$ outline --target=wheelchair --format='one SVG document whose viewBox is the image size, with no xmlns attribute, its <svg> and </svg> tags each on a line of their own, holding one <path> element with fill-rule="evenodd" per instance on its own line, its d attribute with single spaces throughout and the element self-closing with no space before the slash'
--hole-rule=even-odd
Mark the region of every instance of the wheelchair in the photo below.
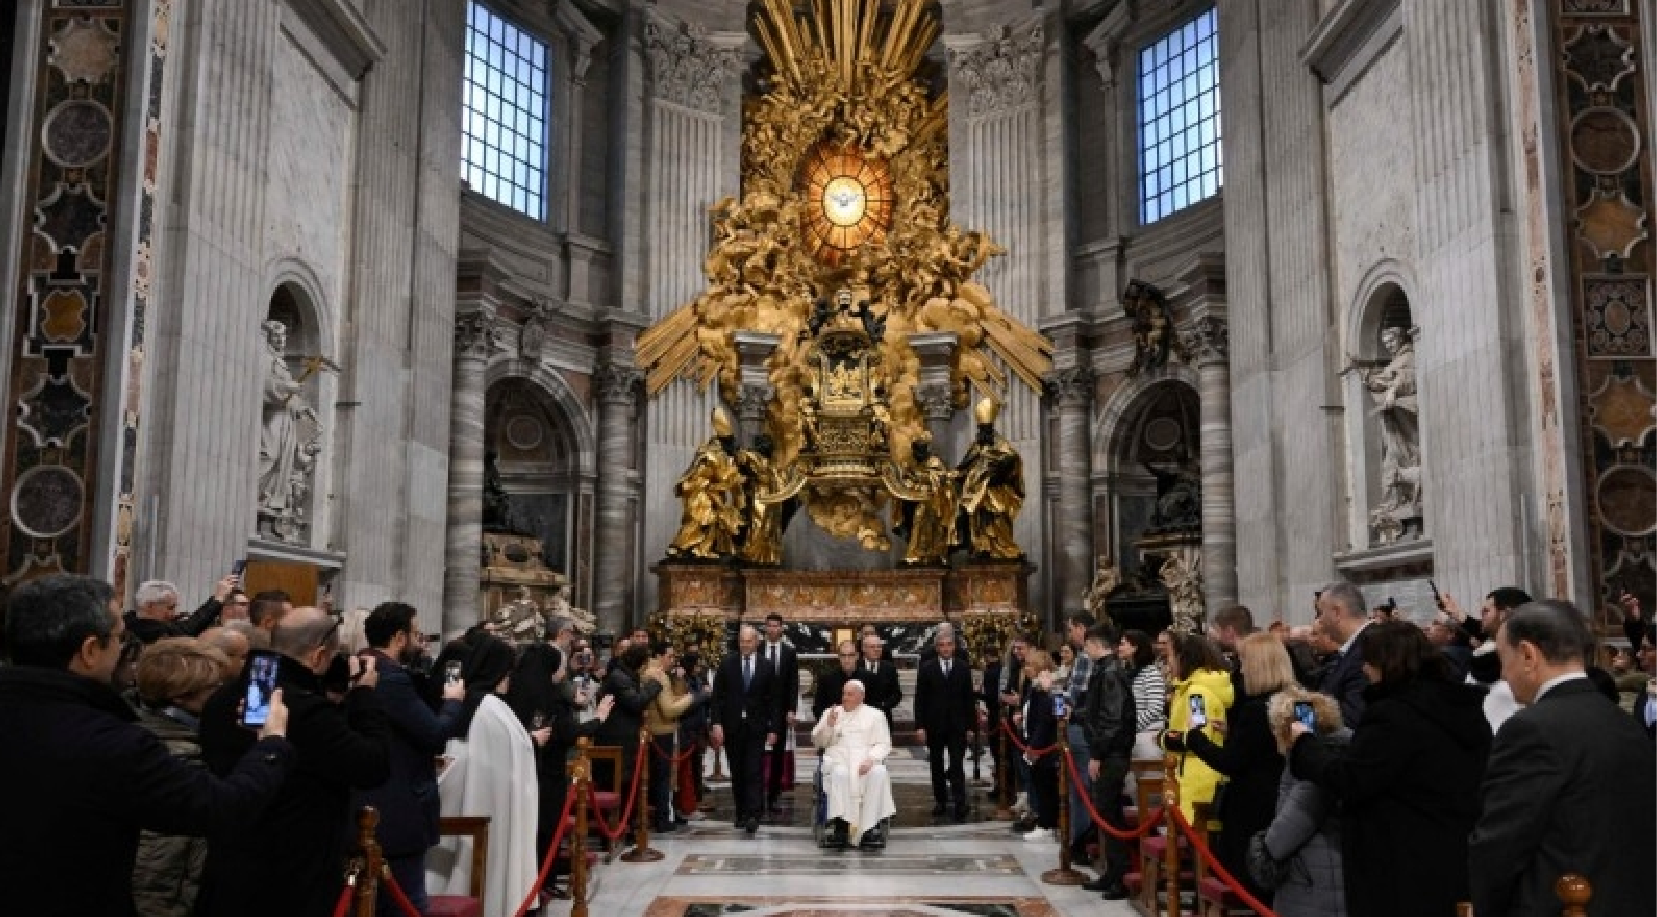
<svg viewBox="0 0 1657 917">
<path fill-rule="evenodd" d="M 890 830 L 890 818 L 883 819 L 876 825 L 866 830 L 858 844 L 838 844 L 834 842 L 827 815 L 828 801 L 823 779 L 823 762 L 819 756 L 813 778 L 812 832 L 816 846 L 825 849 L 849 849 L 855 847 L 866 850 L 885 849 Z"/>
</svg>

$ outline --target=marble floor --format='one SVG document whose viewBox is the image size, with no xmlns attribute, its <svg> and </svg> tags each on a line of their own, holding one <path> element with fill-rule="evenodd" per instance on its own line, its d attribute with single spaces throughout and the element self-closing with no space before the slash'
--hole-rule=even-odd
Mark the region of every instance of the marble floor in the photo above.
<svg viewBox="0 0 1657 917">
<path fill-rule="evenodd" d="M 1055 914 L 1124 917 L 1138 913 L 1126 902 L 1107 902 L 1081 888 L 1043 884 L 1041 875 L 1059 865 L 1057 843 L 1027 843 L 1009 830 L 1007 823 L 987 820 L 994 807 L 986 785 L 973 786 L 973 815 L 964 823 L 930 820 L 930 791 L 925 760 L 900 753 L 890 760 L 900 816 L 884 851 L 828 851 L 817 848 L 809 826 L 811 787 L 806 782 L 784 797 L 785 806 L 750 837 L 730 825 L 728 783 L 712 783 L 714 810 L 707 819 L 650 842 L 665 857 L 654 863 L 613 862 L 594 869 L 588 914 L 606 917 L 711 917 L 735 913 L 748 917 L 829 917 L 833 915 L 908 915 L 932 917 L 1050 917 Z M 805 780 L 816 764 L 803 750 L 796 768 Z M 570 914 L 569 902 L 554 902 L 548 914 Z"/>
</svg>

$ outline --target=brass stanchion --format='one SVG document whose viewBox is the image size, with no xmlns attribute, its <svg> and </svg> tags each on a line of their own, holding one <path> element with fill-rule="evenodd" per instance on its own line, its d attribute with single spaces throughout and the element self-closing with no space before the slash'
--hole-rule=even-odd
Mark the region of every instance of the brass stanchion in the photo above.
<svg viewBox="0 0 1657 917">
<path fill-rule="evenodd" d="M 999 721 L 997 730 L 999 754 L 995 763 L 996 779 L 998 785 L 997 804 L 993 817 L 997 821 L 1010 821 L 1014 817 L 1010 805 L 1009 791 L 1015 769 L 1011 765 L 1007 746 L 1008 742 L 1006 725 L 1009 721 L 1005 709 Z"/>
<path fill-rule="evenodd" d="M 1564 874 L 1555 882 L 1555 892 L 1565 906 L 1562 917 L 1587 917 L 1588 913 L 1587 906 L 1593 896 L 1590 884 L 1585 877 L 1575 874 Z"/>
<path fill-rule="evenodd" d="M 361 849 L 361 860 L 362 868 L 354 893 L 353 912 L 359 917 L 375 917 L 379 879 L 384 862 L 376 835 L 379 815 L 375 807 L 363 806 L 358 812 L 358 842 Z"/>
<path fill-rule="evenodd" d="M 1058 719 L 1057 749 L 1050 753 L 1058 756 L 1058 775 L 1057 793 L 1059 802 L 1058 813 L 1058 837 L 1060 852 L 1059 868 L 1042 873 L 1042 881 L 1046 884 L 1066 886 L 1080 885 L 1088 881 L 1086 876 L 1072 868 L 1069 835 L 1069 813 L 1068 794 L 1069 788 L 1067 731 L 1069 716 Z"/>
<path fill-rule="evenodd" d="M 1165 759 L 1165 775 L 1163 799 L 1163 807 L 1166 823 L 1166 844 L 1164 862 L 1167 917 L 1180 917 L 1182 911 L 1179 892 L 1179 857 L 1177 844 L 1179 835 L 1176 819 L 1176 810 L 1179 803 L 1179 790 L 1177 782 L 1177 758 L 1169 753 Z"/>
<path fill-rule="evenodd" d="M 589 810 L 591 799 L 591 767 L 588 751 L 590 740 L 584 736 L 577 740 L 577 757 L 572 769 L 572 779 L 575 784 L 575 822 L 569 848 L 570 870 L 570 893 L 572 904 L 571 917 L 588 917 L 587 896 L 587 867 L 586 844 L 589 827 Z"/>
<path fill-rule="evenodd" d="M 664 858 L 664 854 L 651 848 L 649 844 L 648 823 L 654 812 L 648 802 L 649 770 L 651 763 L 651 755 L 655 750 L 652 745 L 648 727 L 640 727 L 641 754 L 637 766 L 645 768 L 645 773 L 641 774 L 635 782 L 645 791 L 646 798 L 635 806 L 636 818 L 634 848 L 618 858 L 625 862 L 655 862 Z"/>
</svg>

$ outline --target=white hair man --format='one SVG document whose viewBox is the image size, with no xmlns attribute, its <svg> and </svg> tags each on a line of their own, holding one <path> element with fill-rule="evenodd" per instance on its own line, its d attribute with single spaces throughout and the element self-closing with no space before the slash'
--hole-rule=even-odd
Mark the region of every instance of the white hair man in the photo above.
<svg viewBox="0 0 1657 917">
<path fill-rule="evenodd" d="M 884 763 L 892 748 L 889 728 L 883 713 L 864 703 L 865 688 L 860 680 L 848 679 L 842 691 L 842 705 L 830 708 L 812 731 L 813 742 L 822 752 L 823 786 L 828 799 L 827 816 L 831 831 L 831 845 L 859 844 L 865 847 L 884 846 L 884 823 L 896 812 L 888 773 Z"/>
</svg>

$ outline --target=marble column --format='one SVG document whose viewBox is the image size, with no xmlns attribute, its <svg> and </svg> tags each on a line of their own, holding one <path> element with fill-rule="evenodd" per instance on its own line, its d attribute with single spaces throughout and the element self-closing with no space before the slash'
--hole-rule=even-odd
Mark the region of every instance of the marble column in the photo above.
<svg viewBox="0 0 1657 917">
<path fill-rule="evenodd" d="M 494 329 L 493 308 L 467 310 L 457 315 L 451 396 L 450 447 L 442 633 L 448 637 L 479 621 L 485 439 L 486 372 L 490 354 L 500 349 Z"/>
<path fill-rule="evenodd" d="M 1084 596 L 1091 583 L 1093 568 L 1090 510 L 1091 449 L 1090 434 L 1094 377 L 1085 365 L 1053 371 L 1047 378 L 1047 388 L 1057 409 L 1058 429 L 1055 447 L 1059 481 L 1059 510 L 1055 525 L 1057 557 L 1052 560 L 1056 565 L 1059 612 L 1064 614 L 1084 610 Z"/>
<path fill-rule="evenodd" d="M 1228 327 L 1224 316 L 1205 315 L 1196 319 L 1180 333 L 1187 358 L 1196 366 L 1198 377 L 1200 460 L 1202 495 L 1202 585 L 1206 609 L 1212 612 L 1238 601 L 1236 525 L 1234 515 L 1234 493 Z"/>
<path fill-rule="evenodd" d="M 598 422 L 596 512 L 593 535 L 595 543 L 593 610 L 600 632 L 619 633 L 627 623 L 639 623 L 654 609 L 630 609 L 634 592 L 630 557 L 634 523 L 631 506 L 639 494 L 634 457 L 637 415 L 637 398 L 642 375 L 630 362 L 608 361 L 601 363 L 593 377 Z M 627 621 L 631 610 L 633 622 Z"/>
</svg>

